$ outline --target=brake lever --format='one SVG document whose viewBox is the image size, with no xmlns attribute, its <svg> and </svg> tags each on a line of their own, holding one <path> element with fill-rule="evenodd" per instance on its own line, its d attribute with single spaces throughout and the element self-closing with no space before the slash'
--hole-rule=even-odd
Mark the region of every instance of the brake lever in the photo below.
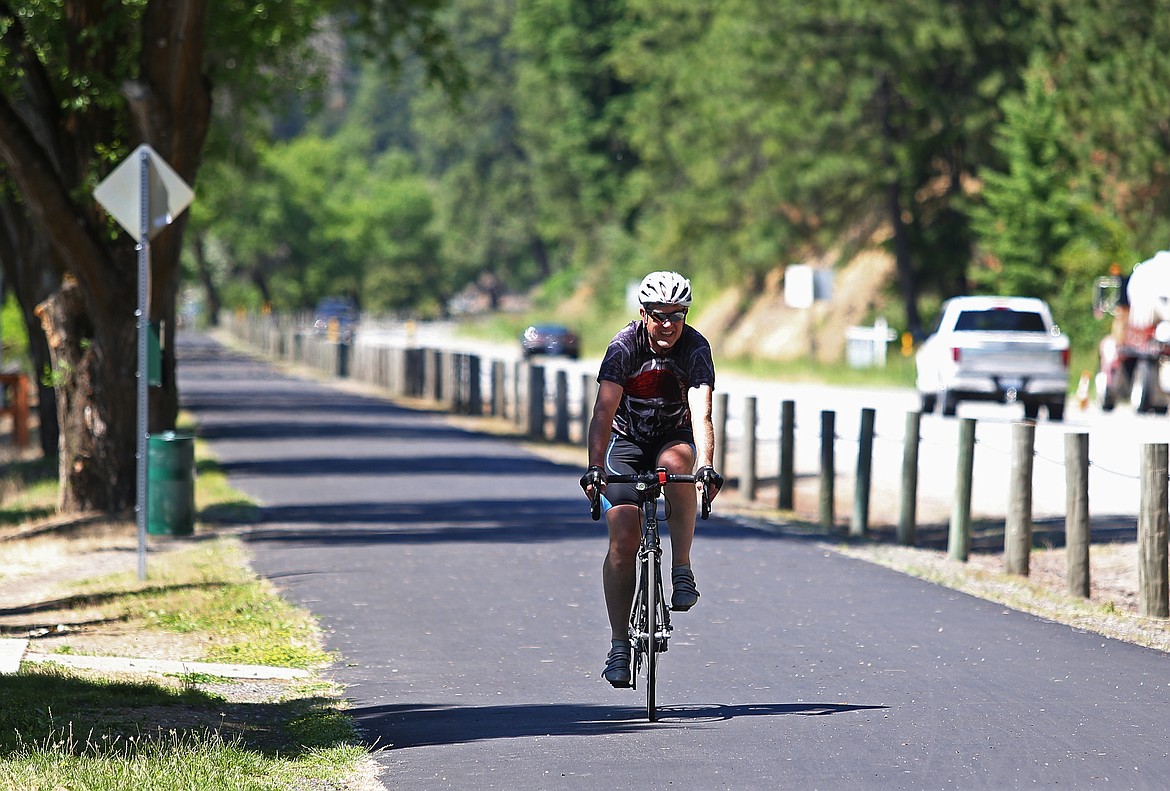
<svg viewBox="0 0 1170 791">
<path fill-rule="evenodd" d="M 601 512 L 600 492 L 595 489 L 595 491 L 591 499 L 591 517 L 593 521 L 599 521 Z"/>
</svg>

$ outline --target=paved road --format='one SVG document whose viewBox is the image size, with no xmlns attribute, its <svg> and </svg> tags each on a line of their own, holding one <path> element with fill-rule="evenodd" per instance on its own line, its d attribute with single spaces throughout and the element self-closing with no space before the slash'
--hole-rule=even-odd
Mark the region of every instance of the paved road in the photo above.
<svg viewBox="0 0 1170 791">
<path fill-rule="evenodd" d="M 180 384 L 183 399 L 236 486 L 262 501 L 262 522 L 248 535 L 257 570 L 319 616 L 338 660 L 332 672 L 348 689 L 353 714 L 386 769 L 382 782 L 395 789 L 588 789 L 626 787 L 709 789 L 1000 788 L 1030 786 L 1164 788 L 1170 767 L 1164 724 L 1170 686 L 1167 656 L 1057 625 L 841 556 L 814 542 L 751 530 L 717 518 L 702 525 L 694 561 L 703 598 L 694 610 L 678 617 L 670 652 L 663 657 L 659 724 L 644 722 L 641 694 L 611 689 L 598 678 L 607 642 L 598 577 L 604 540 L 576 486 L 579 470 L 539 460 L 506 441 L 453 429 L 442 418 L 292 378 L 191 335 L 180 338 Z"/>
</svg>

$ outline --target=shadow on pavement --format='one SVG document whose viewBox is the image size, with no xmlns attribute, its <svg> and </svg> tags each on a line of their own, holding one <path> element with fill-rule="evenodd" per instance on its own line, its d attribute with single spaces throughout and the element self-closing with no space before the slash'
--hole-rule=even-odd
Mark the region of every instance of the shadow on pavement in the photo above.
<svg viewBox="0 0 1170 791">
<path fill-rule="evenodd" d="M 1136 520 L 1129 516 L 1107 515 L 1092 515 L 1091 540 L 1093 544 L 1135 541 L 1137 536 Z M 977 520 L 972 523 L 971 536 L 971 552 L 981 554 L 1002 552 L 1004 548 L 1005 521 Z M 1033 547 L 1054 549 L 1066 546 L 1065 521 L 1062 517 L 1033 519 L 1032 538 Z M 947 552 L 949 545 L 949 523 L 930 523 L 917 525 L 915 547 Z M 898 542 L 896 525 L 871 525 L 866 541 L 893 545 Z"/>
<path fill-rule="evenodd" d="M 382 705 L 347 710 L 369 744 L 389 749 L 468 743 L 493 739 L 559 735 L 582 736 L 642 731 L 677 724 L 693 725 L 706 721 L 715 722 L 747 717 L 796 715 L 823 716 L 886 708 L 887 706 L 809 703 L 725 705 L 721 704 L 659 708 L 659 722 L 650 724 L 645 718 L 645 708 L 552 703 L 505 706 L 462 707 L 419 705 Z"/>
<path fill-rule="evenodd" d="M 480 499 L 443 501 L 437 508 L 435 503 L 345 503 L 339 504 L 265 507 L 260 510 L 259 524 L 244 535 L 245 541 L 325 546 L 392 544 L 427 544 L 441 542 L 529 543 L 584 538 L 595 539 L 606 535 L 605 523 L 589 520 L 586 501 L 563 499 L 495 501 Z M 759 538 L 768 534 L 714 518 L 700 527 L 706 540 L 744 538 Z M 668 527 L 662 534 L 669 537 Z"/>
<path fill-rule="evenodd" d="M 558 475 L 579 474 L 577 468 L 554 464 L 535 457 L 518 456 L 510 457 L 498 457 L 489 461 L 474 455 L 426 456 L 404 456 L 393 457 L 386 456 L 358 457 L 325 456 L 226 462 L 219 463 L 220 470 L 229 475 L 278 476 L 369 476 L 445 474 L 499 476 L 503 465 L 509 476 Z M 420 486 L 434 485 L 420 479 Z"/>
</svg>

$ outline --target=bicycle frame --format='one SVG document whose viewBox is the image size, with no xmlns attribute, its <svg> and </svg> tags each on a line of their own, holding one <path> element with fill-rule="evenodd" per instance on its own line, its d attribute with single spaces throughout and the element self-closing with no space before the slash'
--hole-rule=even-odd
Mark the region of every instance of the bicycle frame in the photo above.
<svg viewBox="0 0 1170 791">
<path fill-rule="evenodd" d="M 637 558 L 636 583 L 629 624 L 629 636 L 631 644 L 631 687 L 636 688 L 638 674 L 644 664 L 646 671 L 646 698 L 648 719 L 654 722 L 657 718 L 655 694 L 658 654 L 666 652 L 672 627 L 663 589 L 661 567 L 662 551 L 659 532 L 658 505 L 660 499 L 664 499 L 664 485 L 671 483 L 695 483 L 695 475 L 668 473 L 665 467 L 648 472 L 607 476 L 610 483 L 634 483 L 642 510 L 642 533 Z M 701 512 L 703 520 L 709 517 L 711 502 L 704 491 Z M 594 493 L 592 516 L 596 521 L 600 516 L 600 493 Z"/>
<path fill-rule="evenodd" d="M 632 651 L 631 658 L 631 687 L 637 689 L 637 678 L 644 663 L 646 670 L 646 686 L 647 716 L 650 721 L 656 721 L 656 679 L 658 655 L 666 651 L 672 628 L 663 590 L 661 567 L 662 551 L 658 526 L 658 501 L 663 498 L 661 483 L 642 492 L 642 538 L 638 552 L 637 580 L 630 618 L 629 633 Z"/>
</svg>

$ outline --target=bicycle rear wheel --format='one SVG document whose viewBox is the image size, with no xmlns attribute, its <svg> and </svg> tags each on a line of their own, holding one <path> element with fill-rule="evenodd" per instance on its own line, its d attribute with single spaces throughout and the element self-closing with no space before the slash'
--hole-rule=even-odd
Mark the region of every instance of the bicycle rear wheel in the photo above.
<svg viewBox="0 0 1170 791">
<path fill-rule="evenodd" d="M 645 659 L 647 671 L 646 686 L 646 703 L 648 720 L 652 722 L 656 721 L 656 668 L 659 649 L 657 635 L 662 626 L 659 622 L 659 603 L 658 598 L 661 594 L 661 587 L 659 578 L 660 570 L 656 557 L 652 554 L 648 554 L 644 562 L 643 577 L 645 581 L 645 620 L 647 628 L 646 653 Z"/>
</svg>

